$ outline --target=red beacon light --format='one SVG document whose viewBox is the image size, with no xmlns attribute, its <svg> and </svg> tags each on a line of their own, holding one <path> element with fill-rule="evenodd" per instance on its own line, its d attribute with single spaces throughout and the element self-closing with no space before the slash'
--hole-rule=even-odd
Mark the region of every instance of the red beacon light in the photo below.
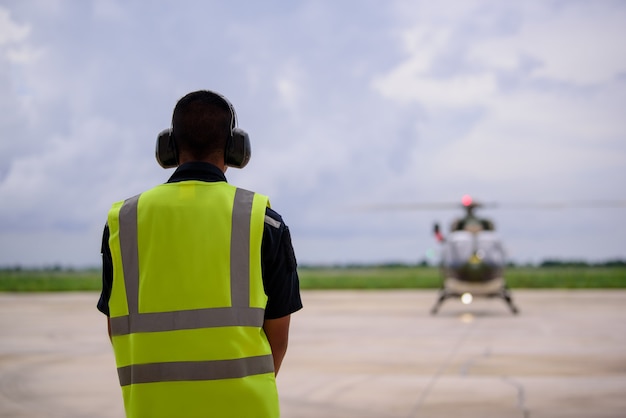
<svg viewBox="0 0 626 418">
<path fill-rule="evenodd" d="M 472 199 L 470 195 L 464 195 L 461 200 L 464 207 L 465 206 L 470 206 L 472 203 Z"/>
</svg>

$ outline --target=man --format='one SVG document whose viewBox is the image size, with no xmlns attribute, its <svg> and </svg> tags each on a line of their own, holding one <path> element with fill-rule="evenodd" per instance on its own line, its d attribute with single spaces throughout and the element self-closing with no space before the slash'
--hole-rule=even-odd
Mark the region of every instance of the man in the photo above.
<svg viewBox="0 0 626 418">
<path fill-rule="evenodd" d="M 280 416 L 275 379 L 287 349 L 290 315 L 302 307 L 295 258 L 288 228 L 277 213 L 270 208 L 267 197 L 232 186 L 226 182 L 225 173 L 228 166 L 243 168 L 250 157 L 248 134 L 236 127 L 235 110 L 225 97 L 210 91 L 196 91 L 180 99 L 173 112 L 172 129 L 161 134 L 157 142 L 157 159 L 163 167 L 178 166 L 168 182 L 124 201 L 115 203 L 109 213 L 103 237 L 103 289 L 97 309 L 106 314 L 126 410 L 127 417 L 210 417 L 263 418 Z"/>
</svg>

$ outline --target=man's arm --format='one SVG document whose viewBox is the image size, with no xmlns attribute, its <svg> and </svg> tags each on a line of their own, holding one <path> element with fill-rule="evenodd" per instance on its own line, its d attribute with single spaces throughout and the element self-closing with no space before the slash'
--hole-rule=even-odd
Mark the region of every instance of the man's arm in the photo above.
<svg viewBox="0 0 626 418">
<path fill-rule="evenodd" d="M 271 348 L 274 362 L 275 375 L 277 375 L 287 350 L 289 333 L 290 319 L 290 315 L 289 315 L 275 319 L 265 319 L 263 327 Z"/>
<path fill-rule="evenodd" d="M 297 272 L 297 264 L 288 227 L 283 223 L 281 216 L 271 209 L 267 207 L 262 245 L 262 270 L 264 289 L 268 299 L 265 311 L 265 319 L 263 327 L 271 348 L 274 360 L 274 368 L 277 375 L 287 350 L 290 324 L 290 315 L 302 308 L 302 304 L 299 289 L 299 280 Z"/>
</svg>

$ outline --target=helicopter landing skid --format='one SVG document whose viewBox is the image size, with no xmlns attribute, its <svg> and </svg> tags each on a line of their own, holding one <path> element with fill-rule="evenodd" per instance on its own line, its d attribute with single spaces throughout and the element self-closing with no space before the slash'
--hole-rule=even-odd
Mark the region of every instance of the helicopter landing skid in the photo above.
<svg viewBox="0 0 626 418">
<path fill-rule="evenodd" d="M 480 295 L 477 296 L 484 297 L 498 297 L 504 300 L 509 308 L 513 314 L 518 314 L 519 310 L 513 302 L 510 291 L 505 287 L 498 292 Z M 453 298 L 461 298 L 462 294 L 455 292 L 451 292 L 443 288 L 440 291 L 439 296 L 435 304 L 432 308 L 430 313 L 434 315 L 438 313 L 439 309 L 446 299 Z"/>
</svg>

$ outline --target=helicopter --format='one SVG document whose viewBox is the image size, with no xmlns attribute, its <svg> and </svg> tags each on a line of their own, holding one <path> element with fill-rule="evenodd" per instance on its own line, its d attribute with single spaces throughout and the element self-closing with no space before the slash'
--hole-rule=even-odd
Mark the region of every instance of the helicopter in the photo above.
<svg viewBox="0 0 626 418">
<path fill-rule="evenodd" d="M 440 268 L 442 281 L 436 302 L 431 310 L 431 314 L 436 314 L 447 299 L 459 297 L 464 304 L 470 304 L 475 297 L 500 298 L 505 302 L 513 314 L 519 314 L 519 309 L 513 301 L 512 295 L 504 276 L 506 256 L 502 242 L 496 231 L 494 223 L 489 219 L 476 216 L 476 210 L 483 208 L 500 208 L 504 206 L 496 203 L 475 202 L 470 195 L 464 195 L 460 203 L 442 202 L 396 203 L 361 206 L 362 210 L 388 211 L 445 210 L 460 207 L 465 211 L 465 215 L 452 221 L 447 237 L 436 222 L 433 227 L 433 234 L 441 246 Z M 509 202 L 506 206 L 517 209 L 529 210 L 583 209 L 626 208 L 626 199 L 619 200 L 574 200 L 559 202 Z"/>
<path fill-rule="evenodd" d="M 441 266 L 442 283 L 436 303 L 431 310 L 431 314 L 436 314 L 444 301 L 450 298 L 460 298 L 463 303 L 468 304 L 476 297 L 498 297 L 504 300 L 513 314 L 517 314 L 519 310 L 513 301 L 511 293 L 504 278 L 504 268 L 506 263 L 505 252 L 502 244 L 496 233 L 493 222 L 488 219 L 478 217 L 475 213 L 476 209 L 482 207 L 481 203 L 474 202 L 470 195 L 464 195 L 461 203 L 466 215 L 453 221 L 448 236 L 444 236 L 438 223 L 434 224 L 433 232 L 436 239 L 442 246 Z"/>
</svg>

